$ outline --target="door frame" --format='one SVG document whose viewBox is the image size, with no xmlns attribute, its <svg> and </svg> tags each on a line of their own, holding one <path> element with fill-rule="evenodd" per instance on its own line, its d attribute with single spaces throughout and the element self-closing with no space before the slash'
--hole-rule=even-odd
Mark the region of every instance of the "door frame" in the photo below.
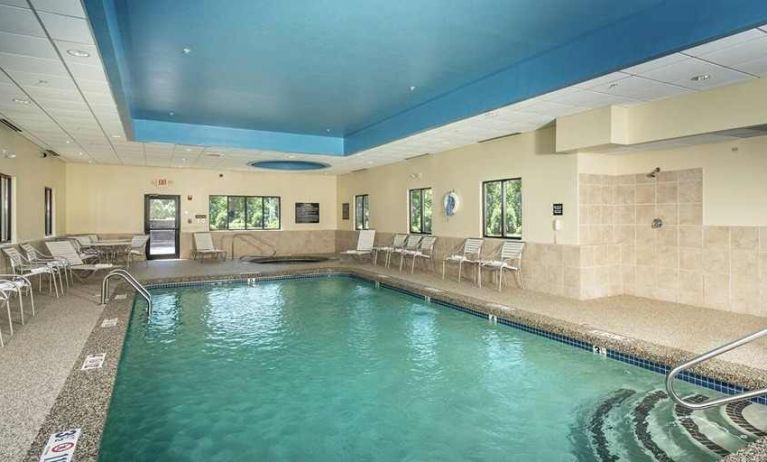
<svg viewBox="0 0 767 462">
<path fill-rule="evenodd" d="M 176 259 L 180 258 L 180 232 L 181 224 L 180 203 L 181 205 L 180 195 L 150 194 L 144 194 L 144 232 L 147 236 L 151 236 L 149 224 L 149 204 L 152 199 L 170 199 L 175 200 L 176 204 L 176 226 L 173 230 L 175 231 L 175 253 L 166 255 L 150 255 L 150 247 L 151 243 L 147 241 L 146 249 L 145 251 L 147 260 L 166 259 Z"/>
</svg>

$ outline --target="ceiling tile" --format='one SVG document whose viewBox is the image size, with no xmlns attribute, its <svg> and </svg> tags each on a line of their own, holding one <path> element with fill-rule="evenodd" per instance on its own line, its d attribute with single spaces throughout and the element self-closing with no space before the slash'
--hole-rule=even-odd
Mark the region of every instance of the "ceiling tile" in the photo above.
<svg viewBox="0 0 767 462">
<path fill-rule="evenodd" d="M 721 39 L 706 43 L 702 45 L 689 49 L 683 51 L 684 54 L 699 57 L 714 52 L 723 50 L 765 36 L 764 32 L 758 29 L 753 29 L 728 36 Z"/>
<path fill-rule="evenodd" d="M 57 76 L 35 73 L 22 72 L 9 69 L 7 72 L 19 85 L 26 89 L 28 87 L 37 87 L 53 89 L 74 90 L 76 89 L 74 82 L 67 76 Z M 3 74 L 0 72 L 0 81 L 2 81 Z"/>
<path fill-rule="evenodd" d="M 720 65 L 734 68 L 743 63 L 756 60 L 767 56 L 767 34 L 762 33 L 760 38 L 755 39 L 740 43 L 731 47 L 702 55 L 701 58 Z"/>
<path fill-rule="evenodd" d="M 50 75 L 68 76 L 66 69 L 61 61 L 57 59 L 42 59 L 0 52 L 0 67 L 7 71 L 15 70 L 23 72 Z"/>
<path fill-rule="evenodd" d="M 29 8 L 29 6 L 26 0 L 0 0 L 0 4 L 6 5 L 15 6 L 22 8 Z"/>
<path fill-rule="evenodd" d="M 763 76 L 767 75 L 767 55 L 755 60 L 740 64 L 736 67 L 740 70 L 755 75 Z"/>
<path fill-rule="evenodd" d="M 688 59 L 688 57 L 679 53 L 675 53 L 670 55 L 669 55 L 652 60 L 646 62 L 623 70 L 622 72 L 635 75 L 641 75 L 653 70 L 671 65 Z"/>
<path fill-rule="evenodd" d="M 53 39 L 88 44 L 94 44 L 93 39 L 86 19 L 43 12 L 39 12 L 40 19 L 48 32 Z"/>
<path fill-rule="evenodd" d="M 4 5 L 0 5 L 0 31 L 16 34 L 26 35 L 45 38 L 46 36 L 39 22 L 32 11 L 28 9 Z"/>
<path fill-rule="evenodd" d="M 35 10 L 48 12 L 81 18 L 85 18 L 86 16 L 79 0 L 32 0 L 32 4 Z"/>
<path fill-rule="evenodd" d="M 58 58 L 49 40 L 45 38 L 35 37 L 24 35 L 13 34 L 5 32 L 0 32 L 0 52 L 37 58 L 56 60 Z"/>
<path fill-rule="evenodd" d="M 626 97 L 644 101 L 649 101 L 678 95 L 691 92 L 691 90 L 677 86 L 651 80 L 636 76 L 631 77 L 608 83 L 593 88 L 593 90 L 604 93 Z"/>
<path fill-rule="evenodd" d="M 70 62 L 68 62 L 67 66 L 76 80 L 83 79 L 101 81 L 106 81 L 106 76 L 102 67 L 98 66 L 78 64 Z"/>
<path fill-rule="evenodd" d="M 705 89 L 750 78 L 749 75 L 700 60 L 696 58 L 687 58 L 686 60 L 678 62 L 673 65 L 655 69 L 642 74 L 642 76 L 651 79 L 674 84 L 697 90 Z M 707 80 L 697 81 L 690 80 L 696 76 L 704 76 L 706 75 L 710 76 Z"/>
</svg>

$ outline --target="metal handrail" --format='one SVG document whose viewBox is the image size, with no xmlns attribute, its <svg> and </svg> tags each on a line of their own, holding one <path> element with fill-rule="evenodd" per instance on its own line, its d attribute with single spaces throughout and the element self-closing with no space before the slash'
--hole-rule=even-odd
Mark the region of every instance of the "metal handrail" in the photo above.
<svg viewBox="0 0 767 462">
<path fill-rule="evenodd" d="M 108 299 L 109 287 L 109 282 L 110 278 L 117 276 L 122 278 L 135 289 L 137 293 L 143 297 L 148 303 L 147 311 L 151 316 L 152 306 L 152 299 L 151 295 L 144 286 L 135 279 L 132 274 L 125 270 L 119 268 L 109 272 L 102 281 L 101 300 L 101 305 L 106 305 Z"/>
<path fill-rule="evenodd" d="M 238 233 L 231 236 L 231 247 L 230 256 L 233 261 L 235 258 L 234 252 L 235 246 L 235 242 L 238 238 L 243 239 L 247 238 L 249 240 L 266 247 L 271 251 L 271 254 L 265 256 L 270 257 L 275 256 L 277 252 L 276 248 L 267 242 L 249 233 Z"/>
<path fill-rule="evenodd" d="M 744 392 L 736 395 L 714 399 L 698 403 L 686 401 L 676 393 L 673 387 L 673 380 L 684 370 L 713 358 L 766 335 L 767 335 L 767 328 L 760 330 L 702 354 L 686 362 L 675 367 L 667 374 L 666 381 L 666 388 L 669 395 L 674 401 L 687 408 L 695 410 L 705 409 L 737 401 L 753 398 L 767 393 L 767 388 L 758 389 Z"/>
</svg>

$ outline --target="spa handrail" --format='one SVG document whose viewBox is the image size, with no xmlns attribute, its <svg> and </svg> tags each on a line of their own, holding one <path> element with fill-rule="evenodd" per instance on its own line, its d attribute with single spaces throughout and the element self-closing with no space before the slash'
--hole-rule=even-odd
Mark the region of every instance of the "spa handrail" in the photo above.
<svg viewBox="0 0 767 462">
<path fill-rule="evenodd" d="M 109 282 L 110 278 L 119 276 L 135 289 L 137 293 L 143 297 L 147 302 L 148 306 L 147 309 L 147 313 L 151 315 L 152 307 L 152 299 L 151 295 L 145 287 L 130 273 L 124 269 L 119 268 L 109 272 L 102 280 L 101 301 L 102 306 L 107 304 L 109 293 Z"/>
<path fill-rule="evenodd" d="M 233 261 L 235 258 L 234 252 L 235 246 L 235 242 L 237 239 L 248 240 L 259 245 L 266 247 L 271 253 L 266 257 L 271 257 L 277 254 L 276 248 L 267 242 L 249 233 L 238 233 L 231 236 L 231 246 L 230 257 Z"/>
<path fill-rule="evenodd" d="M 679 404 L 689 409 L 696 410 L 700 410 L 722 405 L 733 402 L 753 398 L 767 393 L 767 388 L 746 391 L 732 396 L 728 396 L 697 403 L 686 401 L 676 393 L 673 386 L 673 382 L 676 377 L 685 370 L 750 342 L 767 335 L 767 328 L 765 328 L 726 344 L 702 354 L 688 361 L 677 366 L 670 370 L 666 377 L 666 389 L 670 397 Z"/>
</svg>

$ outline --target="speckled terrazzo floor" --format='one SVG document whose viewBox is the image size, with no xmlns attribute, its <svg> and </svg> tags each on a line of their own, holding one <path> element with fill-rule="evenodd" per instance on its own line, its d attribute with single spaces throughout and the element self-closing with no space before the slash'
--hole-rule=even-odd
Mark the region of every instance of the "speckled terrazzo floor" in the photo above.
<svg viewBox="0 0 767 462">
<path fill-rule="evenodd" d="M 7 348 L 0 351 L 0 384 L 24 363 L 26 380 L 9 387 L 16 393 L 0 395 L 0 405 L 4 411 L 11 408 L 5 401 L 36 401 L 34 406 L 16 404 L 17 411 L 0 423 L 0 460 L 23 460 L 25 449 L 35 440 L 25 460 L 36 460 L 47 435 L 66 426 L 67 421 L 89 429 L 90 438 L 83 439 L 77 453 L 89 461 L 97 455 L 98 440 L 109 397 L 120 348 L 123 329 L 108 332 L 93 328 L 102 311 L 95 303 L 96 285 L 81 286 L 38 315 L 14 337 Z M 418 273 L 414 275 L 367 264 L 333 261 L 321 264 L 299 265 L 258 265 L 237 262 L 201 263 L 186 261 L 138 263 L 131 270 L 140 280 L 175 279 L 205 279 L 236 274 L 261 274 L 317 268 L 347 269 L 369 275 L 385 275 L 403 283 L 436 288 L 456 295 L 458 301 L 481 301 L 517 308 L 526 312 L 580 326 L 580 330 L 598 329 L 628 337 L 624 342 L 648 343 L 696 352 L 703 351 L 723 342 L 760 328 L 765 324 L 766 319 L 632 297 L 620 297 L 584 302 L 511 288 L 499 293 L 490 287 L 480 289 L 465 281 L 460 284 L 450 278 L 444 281 L 432 274 Z M 81 361 L 86 338 L 89 349 L 98 344 L 101 351 L 114 351 L 113 357 L 106 362 L 104 374 L 68 374 Z M 767 341 L 751 345 L 728 356 L 728 361 L 759 369 L 758 376 L 767 371 L 764 361 L 767 351 Z M 102 418 L 84 417 L 75 423 L 68 409 L 73 407 L 72 397 L 76 394 L 78 407 L 89 401 L 101 410 Z M 57 325 L 66 326 L 67 335 L 53 340 L 47 338 Z M 46 351 L 30 363 L 25 363 L 24 351 Z M 43 395 L 23 384 L 47 384 Z M 12 434 L 5 428 L 15 427 Z M 107 310 L 115 310 L 114 302 Z M 751 458 L 731 460 L 761 460 Z M 549 328 L 551 321 L 543 321 Z M 38 431 L 43 420 L 46 424 Z"/>
<path fill-rule="evenodd" d="M 94 296 L 99 290 L 96 285 L 78 285 L 67 291 L 67 295 L 57 300 L 45 294 L 35 293 L 37 312 L 35 317 L 28 316 L 24 326 L 14 322 L 15 335 L 10 337 L 5 317 L 0 321 L 6 342 L 6 347 L 0 349 L 0 455 L 2 461 L 18 461 L 25 453 L 54 402 L 102 311 Z M 13 314 L 17 320 L 16 300 L 12 301 Z"/>
</svg>

